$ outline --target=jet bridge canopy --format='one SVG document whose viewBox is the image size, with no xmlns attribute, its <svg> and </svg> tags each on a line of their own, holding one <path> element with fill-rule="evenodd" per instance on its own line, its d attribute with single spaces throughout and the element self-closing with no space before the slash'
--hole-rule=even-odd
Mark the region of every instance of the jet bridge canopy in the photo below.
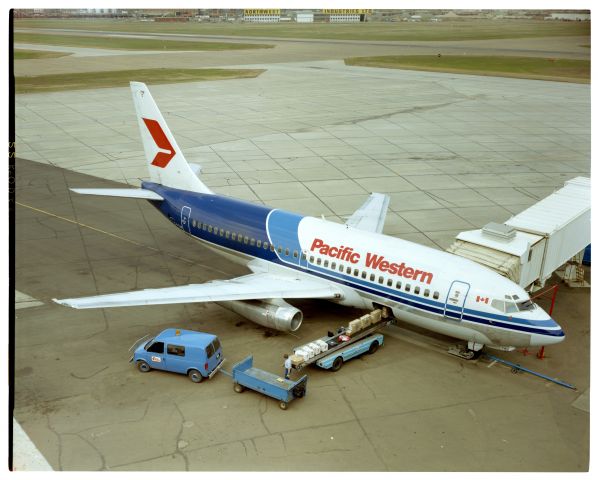
<svg viewBox="0 0 598 480">
<path fill-rule="evenodd" d="M 591 211 L 590 178 L 578 177 L 566 182 L 562 188 L 502 224 L 491 223 L 479 230 L 461 232 L 447 251 L 472 260 L 494 270 L 525 288 L 536 282 L 541 285 L 551 276 L 554 271 L 585 248 L 590 242 L 590 215 Z"/>
</svg>

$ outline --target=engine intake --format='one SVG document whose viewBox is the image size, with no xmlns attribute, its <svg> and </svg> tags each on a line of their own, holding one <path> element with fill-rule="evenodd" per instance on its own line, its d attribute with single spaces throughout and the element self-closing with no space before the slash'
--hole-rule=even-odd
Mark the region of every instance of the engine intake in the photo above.
<svg viewBox="0 0 598 480">
<path fill-rule="evenodd" d="M 280 331 L 285 332 L 293 332 L 300 328 L 304 316 L 300 310 L 280 299 L 265 301 L 258 300 L 236 301 L 216 302 L 217 304 L 238 314 L 260 325 Z"/>
</svg>

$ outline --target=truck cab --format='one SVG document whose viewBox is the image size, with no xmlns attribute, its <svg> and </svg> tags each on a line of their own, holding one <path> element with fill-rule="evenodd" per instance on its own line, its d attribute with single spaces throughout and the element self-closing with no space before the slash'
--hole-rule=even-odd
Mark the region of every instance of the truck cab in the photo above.
<svg viewBox="0 0 598 480">
<path fill-rule="evenodd" d="M 132 360 L 141 372 L 147 372 L 153 369 L 168 371 L 187 375 L 194 383 L 199 383 L 205 378 L 211 378 L 222 366 L 224 359 L 220 342 L 217 336 L 207 333 L 171 328 L 163 331 L 149 340 L 144 340 L 135 348 Z"/>
</svg>

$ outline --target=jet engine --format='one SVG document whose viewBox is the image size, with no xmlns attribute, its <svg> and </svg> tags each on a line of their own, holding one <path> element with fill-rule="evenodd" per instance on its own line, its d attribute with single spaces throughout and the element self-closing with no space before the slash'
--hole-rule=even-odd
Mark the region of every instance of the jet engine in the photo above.
<svg viewBox="0 0 598 480">
<path fill-rule="evenodd" d="M 260 325 L 280 331 L 285 332 L 296 331 L 301 325 L 303 318 L 302 311 L 279 299 L 265 301 L 258 300 L 236 301 L 216 302 L 217 304 L 238 314 Z"/>
</svg>

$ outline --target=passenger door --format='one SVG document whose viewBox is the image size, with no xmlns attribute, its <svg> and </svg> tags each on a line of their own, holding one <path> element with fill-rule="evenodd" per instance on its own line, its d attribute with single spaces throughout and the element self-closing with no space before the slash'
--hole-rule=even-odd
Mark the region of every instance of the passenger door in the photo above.
<svg viewBox="0 0 598 480">
<path fill-rule="evenodd" d="M 191 208 L 187 206 L 183 206 L 181 210 L 181 228 L 186 231 L 190 233 L 190 220 Z"/>
<path fill-rule="evenodd" d="M 450 288 L 445 302 L 444 313 L 445 318 L 460 321 L 462 320 L 464 307 L 465 303 L 470 287 L 468 283 L 460 281 L 453 281 Z M 448 311 L 451 313 L 447 315 Z"/>
<path fill-rule="evenodd" d="M 166 370 L 166 362 L 164 356 L 164 342 L 155 342 L 147 348 L 149 359 L 150 368 L 157 369 Z"/>
<path fill-rule="evenodd" d="M 172 372 L 181 373 L 186 374 L 189 363 L 188 359 L 186 357 L 186 351 L 185 346 L 178 345 L 168 344 L 166 348 L 166 355 L 168 366 L 168 370 Z"/>
</svg>

